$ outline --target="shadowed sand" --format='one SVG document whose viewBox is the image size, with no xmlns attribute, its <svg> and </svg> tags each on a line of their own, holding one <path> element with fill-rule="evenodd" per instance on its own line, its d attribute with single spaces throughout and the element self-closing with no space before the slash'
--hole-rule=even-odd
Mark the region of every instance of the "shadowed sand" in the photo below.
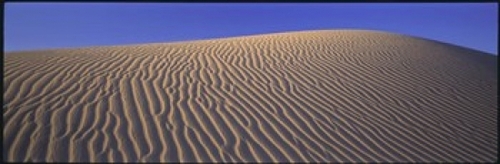
<svg viewBox="0 0 500 164">
<path fill-rule="evenodd" d="M 461 47 L 419 38 L 382 32 L 358 30 L 319 30 L 270 34 L 186 42 L 81 48 L 9 53 L 4 57 L 3 156 L 4 161 L 96 161 L 156 161 L 160 162 L 179 161 L 248 161 L 397 162 L 493 162 L 497 160 L 497 57 Z"/>
</svg>

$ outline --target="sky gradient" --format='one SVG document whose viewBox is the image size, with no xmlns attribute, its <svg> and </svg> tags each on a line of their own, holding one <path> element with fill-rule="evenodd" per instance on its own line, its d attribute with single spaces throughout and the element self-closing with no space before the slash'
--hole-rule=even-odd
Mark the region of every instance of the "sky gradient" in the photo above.
<svg viewBox="0 0 500 164">
<path fill-rule="evenodd" d="M 156 3 L 5 3 L 4 36 L 4 52 L 45 49 L 62 48 L 168 42 L 205 39 L 268 33 L 305 30 L 344 29 L 361 29 L 378 30 L 427 38 L 470 48 L 497 55 L 498 43 L 498 3 L 398 3 L 377 3 L 363 4 L 329 3 L 305 4 L 281 3 L 277 4 L 269 3 L 260 4 L 256 3 L 246 3 L 226 4 L 216 3 L 208 4 Z"/>
</svg>

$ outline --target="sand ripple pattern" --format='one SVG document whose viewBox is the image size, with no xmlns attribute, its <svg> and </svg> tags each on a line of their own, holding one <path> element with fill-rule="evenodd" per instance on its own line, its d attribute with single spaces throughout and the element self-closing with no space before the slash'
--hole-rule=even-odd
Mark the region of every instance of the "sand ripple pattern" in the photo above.
<svg viewBox="0 0 500 164">
<path fill-rule="evenodd" d="M 382 32 L 357 30 L 317 30 L 186 42 L 66 49 L 13 53 L 6 56 L 4 61 L 3 148 L 3 159 L 7 161 L 86 162 L 223 162 L 284 162 L 288 161 L 349 162 L 491 162 L 497 161 L 497 57 L 464 48 L 424 39 Z"/>
</svg>

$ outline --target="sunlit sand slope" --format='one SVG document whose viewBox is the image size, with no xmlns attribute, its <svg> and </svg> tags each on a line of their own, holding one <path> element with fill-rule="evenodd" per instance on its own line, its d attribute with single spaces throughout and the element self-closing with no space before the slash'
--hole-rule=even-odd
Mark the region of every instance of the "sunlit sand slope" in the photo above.
<svg viewBox="0 0 500 164">
<path fill-rule="evenodd" d="M 79 48 L 10 53 L 4 57 L 3 102 L 3 160 L 8 161 L 78 161 L 82 162 L 99 161 L 200 161 L 252 161 L 389 162 L 493 162 L 497 160 L 497 57 L 461 47 L 419 38 L 382 32 L 357 30 L 319 30 L 259 35 L 187 42 Z"/>
</svg>

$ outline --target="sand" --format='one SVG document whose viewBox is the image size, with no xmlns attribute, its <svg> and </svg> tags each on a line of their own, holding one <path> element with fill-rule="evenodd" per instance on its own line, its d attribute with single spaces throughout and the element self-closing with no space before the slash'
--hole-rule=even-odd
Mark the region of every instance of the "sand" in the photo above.
<svg viewBox="0 0 500 164">
<path fill-rule="evenodd" d="M 252 162 L 294 162 L 305 161 L 328 162 L 493 162 L 497 160 L 497 57 L 469 49 L 426 39 L 377 31 L 359 30 L 315 30 L 183 42 L 59 49 L 9 53 L 4 57 L 3 114 L 3 161 L 68 162 L 116 162 L 120 161 L 139 162 Z"/>
</svg>

